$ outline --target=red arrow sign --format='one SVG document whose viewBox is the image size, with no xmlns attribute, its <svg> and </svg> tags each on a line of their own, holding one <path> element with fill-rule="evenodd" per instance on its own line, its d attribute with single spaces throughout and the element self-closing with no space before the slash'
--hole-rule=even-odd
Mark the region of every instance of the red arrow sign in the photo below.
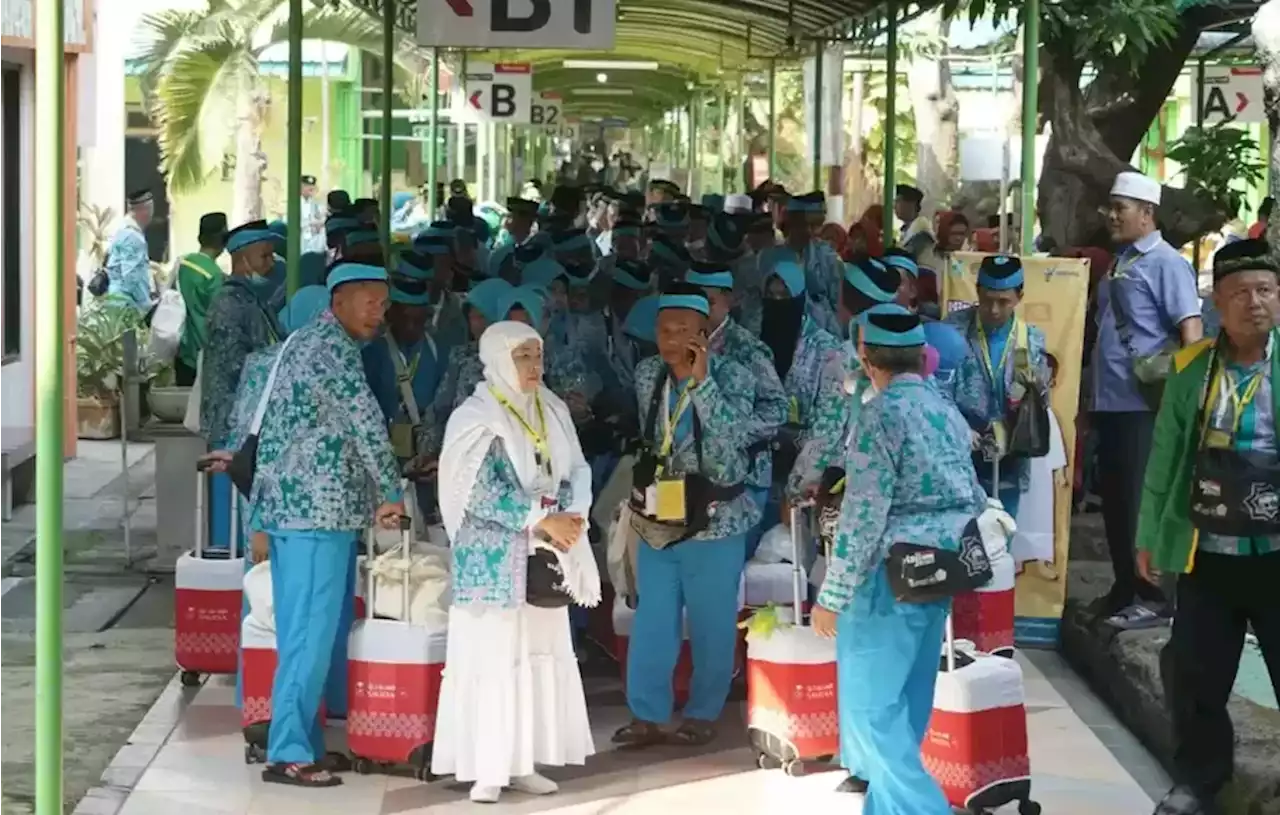
<svg viewBox="0 0 1280 815">
<path fill-rule="evenodd" d="M 469 102 L 474 109 L 478 110 L 483 110 L 480 100 L 483 91 L 476 91 L 470 95 Z"/>
<path fill-rule="evenodd" d="M 475 14 L 470 0 L 446 0 L 447 4 L 456 16 L 461 17 L 471 17 Z"/>
<path fill-rule="evenodd" d="M 1244 92 L 1236 92 L 1237 101 L 1236 112 L 1237 114 L 1245 110 L 1249 103 L 1249 98 Z"/>
</svg>

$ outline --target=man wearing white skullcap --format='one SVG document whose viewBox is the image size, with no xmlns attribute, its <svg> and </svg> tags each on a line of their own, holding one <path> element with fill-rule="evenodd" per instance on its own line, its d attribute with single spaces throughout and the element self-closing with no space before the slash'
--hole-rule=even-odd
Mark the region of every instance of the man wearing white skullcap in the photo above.
<svg viewBox="0 0 1280 815">
<path fill-rule="evenodd" d="M 1198 341 L 1202 335 L 1201 306 L 1195 273 L 1174 247 L 1164 240 L 1156 224 L 1156 212 L 1161 200 L 1161 184 L 1137 172 L 1125 171 L 1116 176 L 1111 192 L 1107 226 L 1117 247 L 1115 264 L 1098 288 L 1099 331 L 1092 362 L 1094 381 L 1094 426 L 1097 430 L 1105 529 L 1115 575 L 1114 585 L 1095 608 L 1119 627 L 1137 627 L 1160 622 L 1155 612 L 1134 599 L 1162 606 L 1165 597 L 1157 587 L 1137 579 L 1133 548 L 1140 497 L 1162 380 L 1150 374 L 1161 355 Z"/>
<path fill-rule="evenodd" d="M 728 214 L 741 214 L 750 213 L 753 209 L 753 205 L 750 196 L 743 194 L 731 194 L 726 197 L 723 211 Z"/>
</svg>

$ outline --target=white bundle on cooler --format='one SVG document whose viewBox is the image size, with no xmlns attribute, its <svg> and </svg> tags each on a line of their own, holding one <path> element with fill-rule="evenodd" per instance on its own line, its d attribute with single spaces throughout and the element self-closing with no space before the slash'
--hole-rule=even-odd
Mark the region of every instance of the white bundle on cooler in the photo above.
<svg viewBox="0 0 1280 815">
<path fill-rule="evenodd" d="M 983 541 L 984 548 L 991 565 L 993 576 L 987 585 L 977 590 L 987 592 L 1012 590 L 1015 582 L 1016 565 L 1010 550 L 1010 544 L 1017 529 L 1015 520 L 1003 509 L 1003 505 L 996 499 L 989 499 L 988 506 L 977 520 L 977 525 Z"/>
<path fill-rule="evenodd" d="M 404 620 L 404 591 L 406 571 L 408 576 L 408 600 L 409 622 L 432 628 L 447 628 L 448 610 L 451 603 L 450 553 L 447 548 L 429 545 L 420 545 L 407 561 L 402 557 L 400 546 L 396 546 L 386 552 L 377 556 L 367 568 L 371 571 L 374 583 L 373 612 L 377 617 Z"/>
<path fill-rule="evenodd" d="M 248 602 L 251 615 L 260 626 L 274 632 L 274 618 L 271 575 L 269 561 L 262 561 L 251 568 L 245 575 L 243 583 L 244 595 Z"/>
<path fill-rule="evenodd" d="M 415 549 L 425 546 L 431 548 L 449 548 L 449 540 L 446 532 L 442 524 L 426 526 L 425 535 L 416 537 L 417 543 Z M 386 552 L 398 548 L 402 540 L 402 532 L 396 529 L 380 529 L 375 531 L 374 540 L 374 547 L 377 553 Z"/>
<path fill-rule="evenodd" d="M 775 563 L 791 563 L 793 559 L 793 550 L 790 530 L 786 525 L 779 523 L 763 534 L 759 545 L 752 558 L 753 562 L 766 564 Z"/>
</svg>

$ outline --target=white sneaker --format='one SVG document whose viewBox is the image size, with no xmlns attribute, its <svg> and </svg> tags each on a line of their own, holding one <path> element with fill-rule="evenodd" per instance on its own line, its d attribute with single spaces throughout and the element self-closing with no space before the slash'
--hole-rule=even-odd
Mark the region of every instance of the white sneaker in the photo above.
<svg viewBox="0 0 1280 815">
<path fill-rule="evenodd" d="M 511 787 L 517 791 L 532 795 L 549 795 L 558 792 L 558 785 L 550 779 L 538 773 L 512 779 Z"/>
<path fill-rule="evenodd" d="M 470 800 L 474 803 L 480 803 L 493 804 L 498 802 L 500 798 L 502 790 L 500 787 L 492 786 L 484 786 L 478 783 L 474 783 L 470 791 Z"/>
</svg>

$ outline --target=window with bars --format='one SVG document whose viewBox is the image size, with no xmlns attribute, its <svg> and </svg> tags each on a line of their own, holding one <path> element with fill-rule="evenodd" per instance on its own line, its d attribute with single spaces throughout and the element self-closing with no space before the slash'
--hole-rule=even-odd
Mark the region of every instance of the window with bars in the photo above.
<svg viewBox="0 0 1280 815">
<path fill-rule="evenodd" d="M 16 66 L 0 64 L 0 362 L 16 361 L 22 352 L 22 190 L 22 76 Z"/>
</svg>

